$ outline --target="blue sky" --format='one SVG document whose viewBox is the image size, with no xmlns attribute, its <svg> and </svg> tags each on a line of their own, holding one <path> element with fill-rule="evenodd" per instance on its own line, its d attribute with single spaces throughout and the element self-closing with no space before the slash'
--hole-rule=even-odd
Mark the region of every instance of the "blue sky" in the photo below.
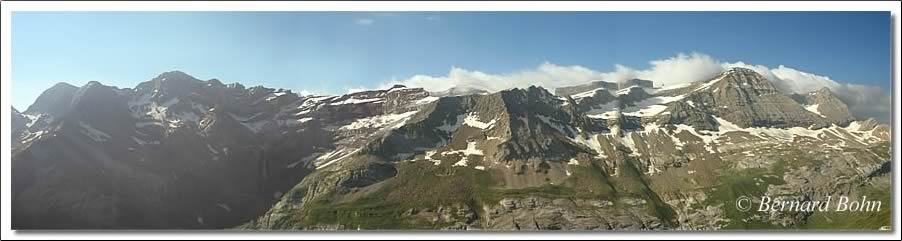
<svg viewBox="0 0 902 241">
<path fill-rule="evenodd" d="M 507 73 L 533 68 L 545 62 L 561 65 L 577 65 L 600 71 L 611 71 L 619 64 L 641 69 L 648 68 L 650 60 L 669 58 L 679 53 L 700 52 L 728 62 L 740 61 L 773 67 L 781 65 L 851 83 L 891 87 L 890 14 L 886 12 L 520 12 L 39 12 L 14 12 L 12 18 L 12 105 L 23 111 L 45 89 L 58 82 L 80 85 L 92 80 L 120 87 L 132 87 L 165 71 L 181 70 L 201 79 L 217 78 L 227 83 L 240 82 L 247 86 L 262 85 L 269 87 L 339 94 L 350 88 L 373 87 L 393 79 L 404 79 L 418 74 L 445 76 L 453 66 L 492 73 Z"/>
</svg>

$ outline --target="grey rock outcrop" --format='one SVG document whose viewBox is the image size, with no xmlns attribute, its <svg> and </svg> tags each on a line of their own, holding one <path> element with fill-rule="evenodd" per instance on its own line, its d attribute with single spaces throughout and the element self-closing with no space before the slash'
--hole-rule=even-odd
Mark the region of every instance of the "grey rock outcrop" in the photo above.
<svg viewBox="0 0 902 241">
<path fill-rule="evenodd" d="M 805 97 L 780 94 L 768 80 L 749 69 L 732 69 L 713 79 L 680 88 L 655 89 L 650 81 L 630 80 L 615 86 L 598 82 L 551 93 L 540 87 L 517 88 L 491 93 L 458 88 L 440 94 L 403 86 L 331 96 L 300 96 L 288 90 L 220 83 L 217 79 L 202 81 L 179 71 L 167 72 L 127 90 L 92 82 L 80 87 L 57 86 L 41 97 L 24 115 L 13 109 L 13 227 L 19 229 L 75 228 L 104 229 L 182 228 L 203 229 L 218 228 L 328 230 L 366 229 L 511 230 L 701 230 L 744 227 L 749 222 L 766 227 L 803 227 L 817 214 L 758 215 L 737 214 L 730 209 L 737 195 L 749 190 L 776 196 L 811 198 L 819 196 L 883 190 L 888 184 L 890 126 L 875 121 L 847 119 L 840 101 L 823 91 Z M 816 112 L 805 109 L 817 103 Z"/>
<path fill-rule="evenodd" d="M 791 97 L 801 104 L 805 106 L 806 110 L 812 111 L 825 118 L 832 123 L 837 125 L 844 126 L 855 120 L 847 105 L 840 100 L 829 88 L 824 87 L 816 91 L 803 95 L 795 94 Z"/>
<path fill-rule="evenodd" d="M 16 139 L 26 127 L 28 120 L 27 118 L 23 116 L 23 114 L 13 107 L 11 110 L 10 119 L 11 117 L 11 133 L 12 139 Z"/>
<path fill-rule="evenodd" d="M 333 97 L 301 97 L 287 90 L 258 87 L 246 88 L 239 84 L 224 85 L 217 80 L 202 81 L 182 72 L 173 71 L 161 74 L 133 89 L 119 89 L 91 81 L 80 88 L 60 83 L 40 96 L 27 116 L 14 114 L 16 135 L 12 157 L 14 169 L 14 225 L 17 229 L 78 228 L 103 229 L 136 228 L 220 228 L 234 226 L 265 211 L 267 206 L 313 170 L 315 159 L 333 148 L 354 145 L 354 140 L 361 141 L 380 128 L 341 129 L 340 127 L 364 118 L 411 111 L 411 105 L 429 95 L 421 89 L 409 88 L 365 92 Z M 368 177 L 362 176 L 349 182 L 366 182 Z"/>
<path fill-rule="evenodd" d="M 819 128 L 829 126 L 830 122 L 820 116 L 805 109 L 791 98 L 780 93 L 771 82 L 753 70 L 742 68 L 732 68 L 714 79 L 700 84 L 687 98 L 693 101 L 708 112 L 713 114 L 741 127 L 764 127 L 785 128 L 792 127 Z"/>
<path fill-rule="evenodd" d="M 29 114 L 35 114 L 42 113 L 54 116 L 60 116 L 68 112 L 73 98 L 79 88 L 66 83 L 58 83 L 46 90 L 36 99 L 34 103 L 27 108 L 24 113 Z"/>
</svg>

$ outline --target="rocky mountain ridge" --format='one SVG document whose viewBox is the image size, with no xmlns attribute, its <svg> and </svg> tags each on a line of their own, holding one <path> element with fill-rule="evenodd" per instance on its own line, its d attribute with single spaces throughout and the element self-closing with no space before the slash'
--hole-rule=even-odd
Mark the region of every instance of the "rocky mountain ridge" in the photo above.
<svg viewBox="0 0 902 241">
<path fill-rule="evenodd" d="M 777 227 L 799 227 L 821 216 L 766 217 L 741 215 L 723 205 L 740 192 L 715 191 L 753 184 L 752 193 L 807 197 L 837 190 L 835 186 L 880 186 L 882 178 L 865 178 L 889 163 L 890 127 L 871 120 L 855 120 L 844 104 L 826 89 L 804 95 L 784 96 L 753 70 L 734 68 L 710 80 L 677 87 L 655 88 L 650 80 L 633 80 L 624 88 L 599 82 L 550 92 L 538 86 L 490 93 L 461 88 L 437 93 L 401 86 L 336 96 L 300 96 L 288 90 L 225 85 L 214 79 L 203 81 L 180 72 L 166 72 L 132 89 L 120 89 L 93 82 L 80 87 L 61 84 L 49 89 L 24 113 L 13 110 L 14 227 L 22 228 L 144 228 L 365 229 L 703 229 L 735 228 L 740 219 Z M 848 177 L 847 181 L 811 181 L 822 175 Z"/>
</svg>

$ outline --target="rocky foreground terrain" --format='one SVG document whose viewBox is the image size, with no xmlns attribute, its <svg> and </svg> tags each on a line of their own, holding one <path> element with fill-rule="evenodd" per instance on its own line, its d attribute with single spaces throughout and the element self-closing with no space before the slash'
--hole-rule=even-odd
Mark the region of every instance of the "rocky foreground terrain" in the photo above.
<svg viewBox="0 0 902 241">
<path fill-rule="evenodd" d="M 490 93 L 462 87 L 435 93 L 403 86 L 334 96 L 301 96 L 288 90 L 225 84 L 215 79 L 203 81 L 180 72 L 168 72 L 135 87 L 122 89 L 94 82 L 78 87 L 62 83 L 47 90 L 24 113 L 12 109 L 13 229 L 245 229 L 340 230 L 344 229 L 565 230 L 877 229 L 890 223 L 891 128 L 872 119 L 857 119 L 828 88 L 810 93 L 780 93 L 769 80 L 749 69 L 733 68 L 712 79 L 686 85 L 655 88 L 651 80 L 632 80 L 621 83 L 598 82 L 554 90 L 532 87 Z M 832 195 L 864 196 L 885 203 L 883 210 L 863 213 L 742 211 L 736 208 L 736 198 L 766 196 L 795 200 L 819 200 Z"/>
</svg>

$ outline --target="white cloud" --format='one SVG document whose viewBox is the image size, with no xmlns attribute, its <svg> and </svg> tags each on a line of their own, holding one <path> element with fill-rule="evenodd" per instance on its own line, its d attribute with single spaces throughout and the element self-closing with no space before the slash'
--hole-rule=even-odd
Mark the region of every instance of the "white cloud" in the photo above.
<svg viewBox="0 0 902 241">
<path fill-rule="evenodd" d="M 550 90 L 559 87 L 577 85 L 599 80 L 615 82 L 636 78 L 651 80 L 658 86 L 666 86 L 682 84 L 711 79 L 726 69 L 733 67 L 743 67 L 755 70 L 773 82 L 776 87 L 785 93 L 806 93 L 826 87 L 832 90 L 849 106 L 851 111 L 858 117 L 873 117 L 888 122 L 891 111 L 891 98 L 880 87 L 844 83 L 833 80 L 828 77 L 805 72 L 781 65 L 776 68 L 770 68 L 766 66 L 749 64 L 742 62 L 729 63 L 721 62 L 708 55 L 698 53 L 684 54 L 680 53 L 673 57 L 650 61 L 648 69 L 635 69 L 621 65 L 614 65 L 614 71 L 602 72 L 577 65 L 563 66 L 545 62 L 534 68 L 511 73 L 494 74 L 454 67 L 444 76 L 415 75 L 407 79 L 390 81 L 382 84 L 380 88 L 387 88 L 394 84 L 401 84 L 412 87 L 421 87 L 429 91 L 442 91 L 452 87 L 469 87 L 482 89 L 493 92 L 517 87 L 521 88 L 533 85 L 540 86 Z"/>
<path fill-rule="evenodd" d="M 686 83 L 710 79 L 722 72 L 724 68 L 714 59 L 710 56 L 693 52 L 690 56 L 681 53 L 676 56 L 666 59 L 650 61 L 651 68 L 646 70 L 639 71 L 637 78 L 651 80 L 664 85 L 670 85 Z"/>
<path fill-rule="evenodd" d="M 814 91 L 822 87 L 827 87 L 834 91 L 842 85 L 826 76 L 821 76 L 800 71 L 781 65 L 777 68 L 769 70 L 781 81 L 778 84 L 783 88 L 796 93 L 806 93 Z"/>
<path fill-rule="evenodd" d="M 347 88 L 346 94 L 350 94 L 353 93 L 366 91 L 372 89 L 369 89 L 361 86 L 359 87 Z"/>
<path fill-rule="evenodd" d="M 374 24 L 375 20 L 370 18 L 360 18 L 355 20 L 355 23 L 359 25 L 364 25 L 366 26 Z"/>
<path fill-rule="evenodd" d="M 423 88 L 430 91 L 440 91 L 455 87 L 469 87 L 483 89 L 493 92 L 516 87 L 527 87 L 531 85 L 537 85 L 552 89 L 558 87 L 576 85 L 605 78 L 604 74 L 579 66 L 562 66 L 549 63 L 543 63 L 536 68 L 508 74 L 498 75 L 452 67 L 447 76 L 439 76 L 417 75 L 408 79 L 386 83 L 381 87 L 388 87 L 396 83 Z"/>
<path fill-rule="evenodd" d="M 559 87 L 583 84 L 594 81 L 618 82 L 636 78 L 653 80 L 657 86 L 670 85 L 693 82 L 712 78 L 724 70 L 722 65 L 709 56 L 702 54 L 695 53 L 691 54 L 679 54 L 672 58 L 650 61 L 651 69 L 638 70 L 622 65 L 615 65 L 615 70 L 610 72 L 601 72 L 577 65 L 569 66 L 558 65 L 548 62 L 541 64 L 535 68 L 507 74 L 493 74 L 453 67 L 447 76 L 437 76 L 417 75 L 405 80 L 392 81 L 381 86 L 386 87 L 398 83 L 409 86 L 422 87 L 430 91 L 439 91 L 454 87 L 471 87 L 483 89 L 493 92 L 516 87 L 527 87 L 531 85 L 541 86 L 550 89 Z"/>
<path fill-rule="evenodd" d="M 318 93 L 319 92 L 313 91 L 312 91 L 305 89 L 303 89 L 297 94 L 301 96 L 317 95 Z"/>
<path fill-rule="evenodd" d="M 850 109 L 856 117 L 872 117 L 882 122 L 888 123 L 891 119 L 892 111 L 892 99 L 883 88 L 875 86 L 870 86 L 854 84 L 842 84 L 835 89 L 831 89 L 842 101 L 848 105 Z"/>
</svg>

